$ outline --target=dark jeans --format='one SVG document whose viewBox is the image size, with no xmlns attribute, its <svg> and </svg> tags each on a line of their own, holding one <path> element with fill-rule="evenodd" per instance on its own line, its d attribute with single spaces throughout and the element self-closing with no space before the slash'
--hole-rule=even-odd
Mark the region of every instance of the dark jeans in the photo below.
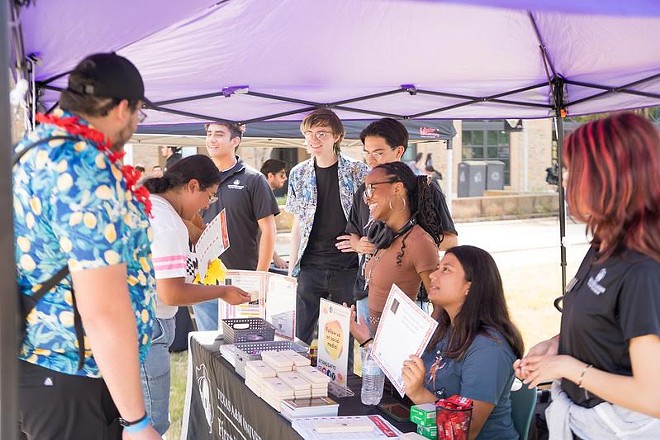
<svg viewBox="0 0 660 440">
<path fill-rule="evenodd" d="M 56 372 L 24 361 L 19 361 L 19 388 L 20 406 L 19 423 L 23 438 L 39 440 L 95 439 L 104 440 L 122 440 L 122 429 L 118 422 L 119 414 L 114 404 L 104 381 L 100 379 L 65 374 Z"/>
<path fill-rule="evenodd" d="M 314 267 L 302 267 L 297 278 L 296 323 L 296 336 L 307 344 L 311 344 L 314 334 L 314 330 L 318 327 L 319 307 L 320 298 L 324 298 L 339 304 L 346 302 L 350 307 L 354 302 L 354 286 L 357 275 L 357 268 L 348 270 L 338 270 L 322 269 Z"/>
</svg>

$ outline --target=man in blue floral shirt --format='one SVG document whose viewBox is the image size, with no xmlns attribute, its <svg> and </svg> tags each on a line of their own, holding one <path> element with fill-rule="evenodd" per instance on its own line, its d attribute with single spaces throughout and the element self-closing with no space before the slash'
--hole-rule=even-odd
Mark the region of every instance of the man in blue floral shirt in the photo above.
<svg viewBox="0 0 660 440">
<path fill-rule="evenodd" d="M 345 133 L 343 125 L 335 113 L 328 109 L 318 109 L 307 116 L 301 123 L 301 129 L 312 157 L 294 167 L 290 172 L 288 196 L 285 209 L 295 215 L 292 231 L 292 246 L 290 256 L 290 274 L 298 277 L 296 313 L 296 336 L 307 343 L 311 343 L 318 320 L 320 297 L 339 303 L 353 304 L 353 286 L 357 277 L 358 263 L 356 253 L 342 252 L 338 247 L 338 238 L 344 234 L 354 194 L 368 172 L 368 167 L 363 163 L 344 156 L 340 153 L 340 145 Z"/>
<path fill-rule="evenodd" d="M 61 107 L 48 116 L 39 115 L 41 125 L 18 145 L 17 153 L 38 140 L 48 140 L 27 151 L 13 170 L 16 253 L 19 293 L 29 296 L 66 265 L 70 272 L 38 301 L 27 317 L 26 333 L 19 357 L 20 429 L 27 438 L 52 439 L 122 439 L 122 426 L 125 439 L 153 439 L 160 438 L 150 425 L 141 391 L 139 364 L 146 354 L 150 343 L 155 297 L 153 268 L 150 259 L 151 230 L 147 214 L 149 209 L 148 195 L 137 186 L 137 173 L 121 164 L 124 143 L 128 141 L 143 117 L 144 86 L 140 73 L 130 61 L 113 53 L 90 55 L 73 70 L 59 101 Z M 49 139 L 54 136 L 68 136 L 73 139 Z"/>
</svg>

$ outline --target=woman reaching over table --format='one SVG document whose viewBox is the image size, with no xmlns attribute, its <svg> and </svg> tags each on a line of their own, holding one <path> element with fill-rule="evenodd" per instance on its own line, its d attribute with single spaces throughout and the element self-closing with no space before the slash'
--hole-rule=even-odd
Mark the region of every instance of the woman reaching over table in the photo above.
<svg viewBox="0 0 660 440">
<path fill-rule="evenodd" d="M 519 438 L 513 425 L 511 411 L 510 390 L 514 378 L 512 362 L 523 353 L 523 343 L 520 333 L 510 319 L 503 291 L 501 278 L 495 262 L 488 252 L 476 247 L 463 245 L 449 249 L 441 260 L 439 269 L 432 273 L 429 299 L 436 309 L 440 309 L 439 324 L 422 357 L 412 356 L 404 364 L 402 371 L 406 394 L 416 404 L 433 403 L 440 397 L 449 397 L 455 394 L 472 399 L 474 403 L 469 438 L 506 440 Z"/>
<path fill-rule="evenodd" d="M 212 160 L 206 156 L 196 155 L 182 159 L 167 169 L 163 176 L 145 180 L 144 185 L 151 192 L 153 240 L 151 246 L 156 282 L 157 303 L 156 314 L 157 321 L 154 326 L 152 345 L 141 369 L 146 408 L 156 430 L 163 436 L 169 426 L 170 363 L 168 349 L 175 337 L 175 315 L 179 305 L 188 305 L 207 300 L 219 298 L 231 304 L 245 303 L 250 300 L 249 294 L 234 286 L 211 286 L 191 284 L 193 274 L 186 270 L 191 261 L 189 235 L 184 219 L 193 219 L 200 209 L 205 208 L 215 199 L 220 176 Z"/>
<path fill-rule="evenodd" d="M 660 139 L 657 129 L 648 121 L 631 113 L 622 113 L 583 125 L 567 138 L 564 150 L 568 205 L 574 218 L 586 222 L 592 245 L 564 296 L 560 334 L 533 347 L 525 357 L 514 364 L 517 374 L 532 387 L 543 381 L 555 380 L 552 386 L 552 403 L 546 414 L 551 438 L 609 439 L 613 438 L 660 439 Z"/>
<path fill-rule="evenodd" d="M 371 216 L 375 221 L 369 229 L 368 238 L 376 247 L 376 251 L 365 266 L 365 277 L 368 288 L 368 299 L 371 333 L 374 335 L 393 282 L 414 301 L 422 283 L 429 289 L 429 275 L 437 266 L 439 260 L 438 245 L 442 239 L 440 216 L 434 203 L 428 181 L 427 176 L 416 176 L 404 162 L 392 162 L 375 166 L 365 179 L 364 201 L 369 207 Z"/>
</svg>

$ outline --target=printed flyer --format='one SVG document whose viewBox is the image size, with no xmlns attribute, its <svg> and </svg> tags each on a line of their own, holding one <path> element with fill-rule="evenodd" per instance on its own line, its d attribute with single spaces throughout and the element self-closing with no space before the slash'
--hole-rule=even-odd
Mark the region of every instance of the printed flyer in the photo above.
<svg viewBox="0 0 660 440">
<path fill-rule="evenodd" d="M 346 387 L 347 381 L 347 372 L 348 356 L 350 336 L 350 308 L 335 303 L 322 298 L 320 300 L 320 307 L 318 335 L 318 353 L 317 368 L 327 375 L 338 385 L 342 387 Z"/>
</svg>

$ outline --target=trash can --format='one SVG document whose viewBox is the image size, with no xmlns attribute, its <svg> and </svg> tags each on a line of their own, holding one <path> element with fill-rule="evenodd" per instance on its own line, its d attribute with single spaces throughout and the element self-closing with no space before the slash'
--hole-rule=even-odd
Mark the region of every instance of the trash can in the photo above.
<svg viewBox="0 0 660 440">
<path fill-rule="evenodd" d="M 500 161 L 485 161 L 486 165 L 486 190 L 504 190 L 504 162 Z"/>
<path fill-rule="evenodd" d="M 458 197 L 478 197 L 483 196 L 486 186 L 486 163 L 482 161 L 464 161 L 459 163 L 458 168 L 458 186 L 457 193 Z"/>
</svg>

